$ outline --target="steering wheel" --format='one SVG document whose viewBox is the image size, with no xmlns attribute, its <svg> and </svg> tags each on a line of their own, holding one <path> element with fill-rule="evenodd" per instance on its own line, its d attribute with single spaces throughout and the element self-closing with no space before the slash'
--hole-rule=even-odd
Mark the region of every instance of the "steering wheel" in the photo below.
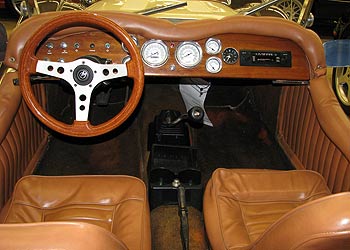
<svg viewBox="0 0 350 250">
<path fill-rule="evenodd" d="M 137 106 L 142 95 L 144 83 L 144 75 L 142 59 L 134 42 L 127 32 L 112 21 L 102 16 L 86 12 L 75 12 L 62 15 L 44 24 L 26 43 L 23 49 L 19 66 L 19 79 L 21 91 L 26 104 L 33 113 L 40 121 L 53 130 L 66 135 L 76 137 L 90 137 L 104 134 L 120 126 L 133 112 Z M 100 64 L 90 60 L 81 58 L 71 62 L 54 62 L 39 60 L 35 54 L 37 48 L 48 35 L 63 29 L 77 26 L 89 27 L 99 29 L 109 33 L 113 37 L 124 43 L 129 52 L 131 60 L 125 64 Z M 74 91 L 75 97 L 75 119 L 73 124 L 67 124 L 59 121 L 46 112 L 36 99 L 31 84 L 30 75 L 35 73 L 40 73 L 62 79 L 69 83 Z M 134 80 L 132 91 L 128 101 L 120 112 L 108 121 L 98 125 L 92 125 L 88 120 L 91 94 L 98 84 L 106 80 L 123 77 L 128 76 Z"/>
</svg>

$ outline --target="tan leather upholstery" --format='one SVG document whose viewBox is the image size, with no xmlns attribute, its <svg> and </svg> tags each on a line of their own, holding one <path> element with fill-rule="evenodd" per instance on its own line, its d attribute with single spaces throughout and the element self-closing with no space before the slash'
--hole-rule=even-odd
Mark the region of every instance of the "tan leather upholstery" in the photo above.
<svg viewBox="0 0 350 250">
<path fill-rule="evenodd" d="M 7 210 L 2 212 L 1 219 L 3 223 L 25 223 L 61 221 L 82 222 L 86 222 L 97 225 L 111 232 L 130 249 L 150 249 L 150 218 L 145 186 L 143 182 L 135 177 L 125 176 L 76 176 L 56 177 L 28 176 L 21 179 L 17 184 Z"/>
<path fill-rule="evenodd" d="M 0 249 L 13 250 L 27 250 L 31 249 L 50 250 L 54 249 L 67 250 L 125 250 L 128 248 L 111 233 L 97 226 L 85 223 L 50 222 L 52 223 L 39 223 L 17 224 L 10 224 L 0 225 Z"/>
<path fill-rule="evenodd" d="M 350 209 L 350 192 L 331 196 L 328 188 L 321 175 L 315 172 L 305 170 L 285 171 L 263 170 L 217 169 L 207 185 L 204 197 L 204 216 L 207 234 L 213 250 L 224 249 L 279 249 L 283 250 L 294 249 L 348 249 L 350 245 Z M 341 244 L 343 248 L 336 248 L 337 244 Z"/>
<path fill-rule="evenodd" d="M 47 136 L 42 127 L 27 108 L 22 101 L 21 94 L 19 87 L 13 85 L 12 79 L 17 77 L 17 73 L 10 73 L 4 75 L 0 84 L 0 211 L 9 198 L 18 179 L 25 174 L 30 174 L 45 147 L 47 140 Z M 38 88 L 36 92 L 40 101 L 44 94 Z"/>
<path fill-rule="evenodd" d="M 323 76 L 311 81 L 310 86 L 289 86 L 283 88 L 281 98 L 278 119 L 278 126 L 277 139 L 287 155 L 297 169 L 304 169 L 313 170 L 321 173 L 330 189 L 334 193 L 350 190 L 350 121 L 341 108 L 325 76 Z"/>
</svg>

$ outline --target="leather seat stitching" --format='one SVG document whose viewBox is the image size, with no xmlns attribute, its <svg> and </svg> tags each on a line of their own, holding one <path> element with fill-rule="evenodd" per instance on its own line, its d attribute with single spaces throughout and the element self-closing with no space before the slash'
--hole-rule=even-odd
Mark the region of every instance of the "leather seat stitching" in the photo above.
<svg viewBox="0 0 350 250">
<path fill-rule="evenodd" d="M 225 237 L 224 239 L 224 234 L 222 228 L 222 221 L 221 210 L 218 208 L 220 208 L 218 204 L 218 199 L 219 195 L 217 195 L 216 186 L 212 180 L 211 184 L 214 194 L 215 199 L 214 200 L 216 204 L 215 204 L 218 215 L 219 221 L 219 229 L 221 233 L 220 233 L 225 249 L 229 249 L 226 244 Z M 214 175 L 215 175 L 219 172 L 215 171 L 213 174 L 213 179 L 215 178 Z"/>
<path fill-rule="evenodd" d="M 114 220 L 117 208 L 117 205 L 115 205 L 113 206 L 112 221 L 110 230 L 112 233 L 114 226 L 114 221 L 116 220 Z"/>
<path fill-rule="evenodd" d="M 303 241 L 299 243 L 296 243 L 295 246 L 292 247 L 291 250 L 295 250 L 300 248 L 301 247 L 305 244 L 313 240 L 318 239 L 324 238 L 333 237 L 337 236 L 350 234 L 350 231 L 344 231 L 340 232 L 326 232 L 315 234 L 314 234 L 307 240 Z"/>
<path fill-rule="evenodd" d="M 251 238 L 248 230 L 246 221 L 245 216 L 242 209 L 241 204 L 241 203 L 239 200 L 238 203 L 241 213 L 241 215 L 244 225 L 245 228 L 250 242 L 252 242 L 252 239 Z"/>
<path fill-rule="evenodd" d="M 238 198 L 234 195 L 219 194 L 218 196 L 230 199 L 241 202 L 250 203 L 265 202 L 263 203 L 287 202 L 285 203 L 294 202 L 304 202 L 309 200 L 317 196 L 324 195 L 329 195 L 329 193 L 327 192 L 319 192 L 312 195 L 306 197 L 302 199 L 298 199 L 280 200 L 269 200 L 257 201 L 243 200 Z"/>
<path fill-rule="evenodd" d="M 45 210 L 49 210 L 53 209 L 62 208 L 69 206 L 80 205 L 91 205 L 110 206 L 116 206 L 129 201 L 137 201 L 144 202 L 144 199 L 140 198 L 130 198 L 118 202 L 116 203 L 107 204 L 99 203 L 72 203 L 66 204 L 62 206 L 52 207 L 42 207 L 33 205 L 28 203 L 17 201 L 12 201 L 13 204 L 19 205 L 28 206 Z"/>
<path fill-rule="evenodd" d="M 145 221 L 144 221 L 146 217 L 145 214 L 145 208 L 146 202 L 144 202 L 143 207 L 142 213 L 141 224 L 141 234 L 140 249 L 144 249 L 143 246 L 142 242 L 144 242 L 144 228 L 145 224 L 144 226 Z M 144 199 L 146 200 L 146 198 L 144 195 Z"/>
<path fill-rule="evenodd" d="M 268 234 L 268 233 L 280 224 L 285 220 L 290 217 L 294 214 L 300 211 L 303 211 L 305 208 L 306 207 L 309 207 L 309 203 L 307 203 L 306 202 L 305 207 L 299 207 L 291 210 L 291 211 L 288 212 L 279 219 L 269 226 L 264 232 L 254 243 L 256 245 L 257 243 L 263 239 L 264 235 Z M 313 203 L 311 204 L 317 204 L 321 202 L 323 202 L 324 199 L 319 199 L 312 201 Z M 350 192 L 343 192 L 342 195 L 346 193 L 350 194 Z M 325 198 L 329 198 L 329 196 L 327 197 L 323 197 Z M 288 213 L 288 217 L 287 216 Z"/>
</svg>

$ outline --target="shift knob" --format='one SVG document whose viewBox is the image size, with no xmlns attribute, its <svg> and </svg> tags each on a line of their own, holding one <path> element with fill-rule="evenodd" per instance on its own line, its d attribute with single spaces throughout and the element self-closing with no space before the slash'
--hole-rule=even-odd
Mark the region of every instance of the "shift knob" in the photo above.
<svg viewBox="0 0 350 250">
<path fill-rule="evenodd" d="M 188 112 L 188 119 L 193 122 L 200 123 L 202 123 L 204 116 L 204 111 L 201 107 L 197 106 L 195 106 L 191 108 Z"/>
</svg>

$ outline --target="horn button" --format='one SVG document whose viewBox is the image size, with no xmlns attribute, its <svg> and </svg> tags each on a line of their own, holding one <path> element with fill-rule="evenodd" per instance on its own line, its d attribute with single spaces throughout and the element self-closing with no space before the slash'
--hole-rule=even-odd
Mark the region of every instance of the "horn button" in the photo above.
<svg viewBox="0 0 350 250">
<path fill-rule="evenodd" d="M 82 86 L 86 86 L 86 85 L 90 84 L 93 79 L 93 72 L 89 66 L 83 65 L 77 66 L 73 73 L 73 77 L 76 83 Z"/>
</svg>

